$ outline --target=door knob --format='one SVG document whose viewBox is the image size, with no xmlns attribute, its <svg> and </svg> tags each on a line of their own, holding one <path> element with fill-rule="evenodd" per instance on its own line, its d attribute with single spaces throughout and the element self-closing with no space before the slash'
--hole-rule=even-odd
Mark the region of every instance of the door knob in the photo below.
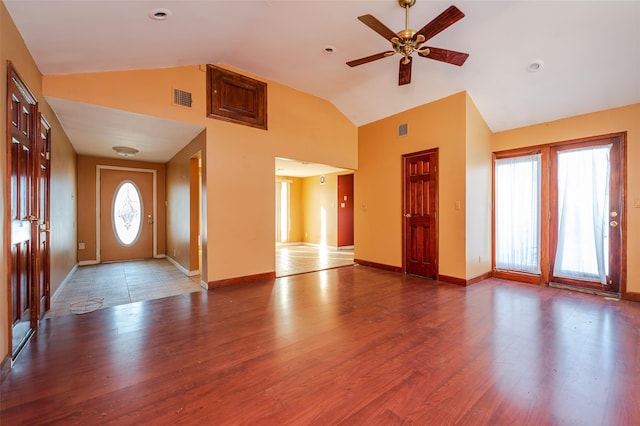
<svg viewBox="0 0 640 426">
<path fill-rule="evenodd" d="M 404 217 L 406 218 L 410 218 L 413 216 L 409 213 L 405 214 L 404 213 Z"/>
<path fill-rule="evenodd" d="M 618 222 L 616 221 L 611 221 L 610 224 L 611 227 L 616 227 L 618 226 Z"/>
<path fill-rule="evenodd" d="M 25 220 L 27 220 L 31 222 L 38 222 L 39 220 L 39 218 L 33 215 L 30 215 L 26 217 Z"/>
<path fill-rule="evenodd" d="M 147 223 L 150 224 L 154 223 L 153 222 L 152 215 L 148 215 Z"/>
<path fill-rule="evenodd" d="M 611 212 L 610 213 L 610 217 L 614 218 L 618 216 L 618 213 L 614 211 L 613 211 Z"/>
</svg>

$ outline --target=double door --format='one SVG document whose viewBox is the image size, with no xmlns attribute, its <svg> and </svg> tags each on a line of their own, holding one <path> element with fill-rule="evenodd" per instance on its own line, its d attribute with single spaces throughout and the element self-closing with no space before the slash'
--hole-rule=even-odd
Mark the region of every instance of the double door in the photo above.
<svg viewBox="0 0 640 426">
<path fill-rule="evenodd" d="M 494 177 L 494 275 L 526 281 L 566 285 L 609 293 L 618 294 L 623 290 L 622 269 L 624 254 L 624 135 L 610 135 L 582 140 L 504 152 L 495 154 Z"/>
</svg>

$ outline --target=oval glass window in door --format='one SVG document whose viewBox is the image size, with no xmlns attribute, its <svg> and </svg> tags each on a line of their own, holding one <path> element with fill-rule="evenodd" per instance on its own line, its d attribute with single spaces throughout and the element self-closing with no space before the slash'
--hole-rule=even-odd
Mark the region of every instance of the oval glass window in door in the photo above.
<svg viewBox="0 0 640 426">
<path fill-rule="evenodd" d="M 115 192 L 112 208 L 112 220 L 114 232 L 117 240 L 123 245 L 128 246 L 136 242 L 140 234 L 142 227 L 142 200 L 140 192 L 136 185 L 130 181 L 123 181 L 118 187 Z"/>
</svg>

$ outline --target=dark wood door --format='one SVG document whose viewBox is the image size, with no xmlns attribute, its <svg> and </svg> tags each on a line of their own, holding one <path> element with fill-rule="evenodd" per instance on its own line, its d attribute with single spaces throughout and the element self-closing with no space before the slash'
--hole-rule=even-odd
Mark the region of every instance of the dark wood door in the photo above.
<svg viewBox="0 0 640 426">
<path fill-rule="evenodd" d="M 338 247 L 346 247 L 354 245 L 354 174 L 349 174 L 347 175 L 338 175 Z"/>
<path fill-rule="evenodd" d="M 39 140 L 36 151 L 36 155 L 38 163 L 39 182 L 38 189 L 38 233 L 37 272 L 39 284 L 38 289 L 38 317 L 42 318 L 46 312 L 50 307 L 50 243 L 49 239 L 50 225 L 50 144 L 51 146 L 50 126 L 46 119 L 40 114 Z"/>
<path fill-rule="evenodd" d="M 438 154 L 437 149 L 404 156 L 404 230 L 403 234 L 404 242 L 404 253 L 405 273 L 434 278 L 438 277 L 437 258 L 437 207 L 438 185 L 437 170 Z"/>
<path fill-rule="evenodd" d="M 101 169 L 100 178 L 100 261 L 105 262 L 149 258 L 153 257 L 153 173 L 122 170 Z M 117 235 L 117 217 L 120 213 L 116 204 L 117 191 L 127 183 L 131 183 L 129 196 L 132 200 L 136 197 L 140 197 L 140 202 L 125 205 L 132 215 L 129 219 L 129 226 L 139 226 L 139 230 L 134 240 L 129 243 L 120 239 Z"/>
<path fill-rule="evenodd" d="M 10 254 L 9 289 L 11 301 L 11 313 L 12 357 L 16 356 L 37 326 L 37 276 L 35 272 L 36 261 L 38 217 L 36 192 L 37 188 L 37 179 L 35 154 L 37 106 L 35 98 L 29 91 L 11 65 L 8 68 L 7 121 L 9 150 L 8 155 L 10 188 Z"/>
<path fill-rule="evenodd" d="M 623 157 L 622 136 L 615 136 L 551 147 L 550 224 L 550 281 L 564 284 L 613 293 L 619 293 L 621 281 L 623 249 L 622 242 L 623 223 L 625 210 L 623 198 Z M 602 250 L 602 261 L 598 260 L 597 252 Z M 603 269 L 606 274 L 598 276 Z M 574 206 L 567 209 L 566 205 Z"/>
</svg>

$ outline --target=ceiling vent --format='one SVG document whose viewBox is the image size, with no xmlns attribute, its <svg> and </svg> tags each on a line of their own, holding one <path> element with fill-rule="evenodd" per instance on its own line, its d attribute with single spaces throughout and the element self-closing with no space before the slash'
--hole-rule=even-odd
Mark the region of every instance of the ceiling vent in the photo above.
<svg viewBox="0 0 640 426">
<path fill-rule="evenodd" d="M 192 106 L 192 93 L 184 91 L 178 89 L 174 89 L 173 94 L 173 101 L 174 105 L 177 105 L 189 108 L 193 107 Z"/>
</svg>

